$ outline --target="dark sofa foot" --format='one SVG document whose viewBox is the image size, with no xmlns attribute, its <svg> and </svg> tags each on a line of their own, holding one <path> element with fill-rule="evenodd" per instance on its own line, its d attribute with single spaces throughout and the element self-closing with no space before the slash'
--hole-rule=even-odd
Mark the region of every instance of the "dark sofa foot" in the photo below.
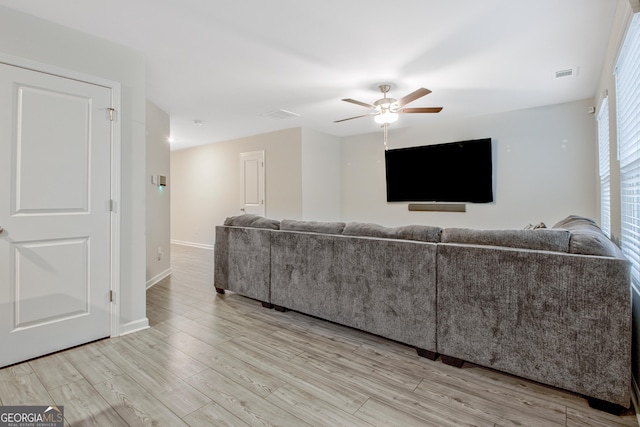
<svg viewBox="0 0 640 427">
<path fill-rule="evenodd" d="M 269 309 L 273 309 L 274 308 L 273 304 L 265 302 L 262 302 L 262 306 Z"/>
<path fill-rule="evenodd" d="M 625 408 L 623 406 L 595 398 L 587 397 L 588 402 L 590 407 L 599 410 L 609 413 L 616 416 L 619 416 Z"/>
<path fill-rule="evenodd" d="M 428 359 L 434 361 L 437 359 L 438 355 L 436 352 L 429 351 L 424 349 L 416 348 L 417 354 L 421 357 L 427 358 Z"/>
<path fill-rule="evenodd" d="M 443 355 L 439 356 L 441 357 L 442 362 L 448 365 L 453 366 L 457 368 L 461 368 L 464 364 L 464 360 L 449 356 Z"/>
<path fill-rule="evenodd" d="M 225 294 L 225 289 L 220 288 L 216 287 L 215 288 L 217 293 L 220 294 Z"/>
<path fill-rule="evenodd" d="M 289 310 L 288 309 L 284 307 L 276 305 L 274 305 L 273 308 L 277 311 L 281 312 L 285 312 Z"/>
</svg>

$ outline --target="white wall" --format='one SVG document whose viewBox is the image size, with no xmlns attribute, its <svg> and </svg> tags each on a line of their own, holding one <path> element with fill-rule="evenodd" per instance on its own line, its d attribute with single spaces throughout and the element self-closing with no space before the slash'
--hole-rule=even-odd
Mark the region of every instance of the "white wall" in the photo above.
<svg viewBox="0 0 640 427">
<path fill-rule="evenodd" d="M 408 212 L 406 203 L 387 204 L 386 200 L 384 154 L 382 132 L 343 138 L 342 149 L 342 184 L 341 203 L 343 220 L 374 222 L 390 226 L 406 224 L 429 224 L 443 227 L 500 228 L 521 228 L 530 223 L 544 222 L 549 226 L 570 214 L 578 214 L 594 218 L 596 214 L 596 197 L 595 118 L 586 111 L 594 102 L 590 100 L 482 116 L 459 120 L 446 120 L 443 114 L 441 120 L 424 126 L 391 130 L 389 134 L 389 149 L 491 137 L 493 142 L 494 204 L 467 204 L 467 213 L 423 212 Z"/>
<path fill-rule="evenodd" d="M 340 138 L 308 129 L 302 128 L 302 219 L 306 220 L 327 221 L 339 221 L 341 216 L 340 201 L 340 163 L 341 147 Z"/>
<path fill-rule="evenodd" d="M 146 284 L 148 288 L 171 273 L 170 259 L 170 199 L 171 195 L 170 168 L 170 148 L 168 140 L 170 133 L 170 120 L 169 115 L 147 100 L 146 107 L 146 256 Z M 151 175 L 163 175 L 167 177 L 167 187 L 162 187 L 152 183 Z"/>
<path fill-rule="evenodd" d="M 301 128 L 295 128 L 171 152 L 172 199 L 171 204 L 171 240 L 210 247 L 215 243 L 215 226 L 223 224 L 226 217 L 240 215 L 239 180 L 239 153 L 265 150 L 266 198 L 266 217 L 277 219 L 300 219 L 302 215 Z"/>
<path fill-rule="evenodd" d="M 143 55 L 131 49 L 0 6 L 0 52 L 22 58 L 120 82 L 122 90 L 121 109 L 120 113 L 122 150 L 121 195 L 120 213 L 121 217 L 120 260 L 121 273 L 120 282 L 120 312 L 121 330 L 131 330 L 146 326 L 145 261 L 145 190 L 144 186 L 145 164 L 145 63 Z"/>
</svg>

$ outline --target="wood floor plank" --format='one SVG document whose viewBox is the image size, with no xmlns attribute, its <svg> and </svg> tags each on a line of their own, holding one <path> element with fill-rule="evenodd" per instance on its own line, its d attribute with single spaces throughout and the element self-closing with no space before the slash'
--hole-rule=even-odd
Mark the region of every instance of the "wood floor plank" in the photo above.
<svg viewBox="0 0 640 427">
<path fill-rule="evenodd" d="M 3 405 L 10 405 L 14 406 L 27 405 L 53 405 L 55 403 L 28 362 L 4 368 L 0 370 L 0 393 Z"/>
<path fill-rule="evenodd" d="M 194 309 L 189 305 L 183 304 L 172 300 L 166 297 L 156 296 L 150 296 L 147 303 L 155 305 L 171 312 L 179 314 L 183 314 L 191 311 Z M 156 295 L 159 293 L 154 293 L 150 295 Z"/>
<path fill-rule="evenodd" d="M 567 408 L 567 427 L 574 427 L 582 426 L 587 427 L 627 427 L 638 426 L 638 422 L 635 414 L 629 413 L 622 416 L 616 416 L 591 408 L 586 408 L 582 410 L 577 410 L 573 408 Z"/>
<path fill-rule="evenodd" d="M 326 357 L 339 357 L 343 354 L 353 352 L 357 347 L 356 345 L 335 341 L 305 332 L 304 333 L 287 330 L 274 332 L 273 336 L 287 341 L 308 353 L 311 352 Z"/>
<path fill-rule="evenodd" d="M 494 427 L 493 421 L 475 415 L 459 408 L 455 410 L 451 407 L 436 401 L 431 400 L 414 393 L 388 393 L 384 395 L 379 394 L 374 397 L 378 401 L 417 418 L 424 419 L 431 421 L 442 427 Z"/>
<path fill-rule="evenodd" d="M 146 356 L 150 360 L 179 377 L 183 379 L 191 376 L 206 369 L 208 367 L 193 357 L 180 350 L 178 347 L 168 345 L 163 339 L 167 337 L 162 333 L 157 332 L 153 329 L 149 329 L 135 334 L 131 334 L 124 337 L 125 342 L 135 349 Z"/>
<path fill-rule="evenodd" d="M 474 375 L 471 370 L 444 365 L 433 371 L 429 377 L 429 381 L 434 381 L 467 391 L 476 395 L 503 403 L 507 407 L 524 414 L 528 414 L 555 422 L 566 422 L 566 406 L 561 403 L 530 394 L 514 394 L 514 390 L 503 383 L 488 381 L 483 377 Z"/>
<path fill-rule="evenodd" d="M 602 411 L 591 409 L 585 397 L 565 390 L 535 382 L 487 368 L 465 362 L 463 375 L 472 372 L 474 376 L 481 377 L 498 385 L 510 388 L 514 393 L 546 399 L 575 409 L 579 413 L 583 411 L 590 412 L 602 413 Z"/>
<path fill-rule="evenodd" d="M 126 374 L 122 374 L 94 386 L 97 391 L 114 409 L 129 426 L 169 426 L 169 427 L 186 425 L 178 416 L 160 401 Z"/>
<path fill-rule="evenodd" d="M 186 334 L 179 333 L 173 335 L 167 339 L 168 343 L 178 348 L 183 348 L 204 364 L 259 395 L 265 397 L 272 393 L 274 390 L 284 384 L 284 381 L 271 372 L 267 372 L 258 368 L 253 365 L 198 340 Z"/>
<path fill-rule="evenodd" d="M 337 339 L 354 344 L 360 347 L 368 345 L 379 349 L 411 357 L 418 357 L 414 347 L 371 334 L 363 331 L 329 322 L 323 322 L 309 328 L 309 332 L 324 336 L 330 338 Z"/>
<path fill-rule="evenodd" d="M 164 334 L 167 336 L 180 332 L 180 330 L 164 322 L 159 322 L 153 326 L 153 329 Z"/>
<path fill-rule="evenodd" d="M 383 395 L 391 391 L 395 393 L 412 393 L 417 386 L 413 380 L 411 383 L 405 383 L 401 380 L 395 381 L 367 366 L 359 366 L 356 360 L 350 360 L 348 355 L 338 358 L 327 358 L 317 354 L 311 353 L 303 353 L 291 361 L 301 367 L 306 369 L 312 367 L 323 372 L 335 380 L 339 380 L 343 383 L 352 385 L 367 394 L 371 396 Z M 418 377 L 418 381 L 422 380 Z"/>
<path fill-rule="evenodd" d="M 65 419 L 73 426 L 81 426 L 86 427 L 93 426 L 98 427 L 102 426 L 107 427 L 127 426 L 127 423 L 119 415 L 84 378 L 76 382 L 69 383 L 49 391 L 57 406 L 64 406 L 64 411 Z"/>
<path fill-rule="evenodd" d="M 349 427 L 353 426 L 370 427 L 372 425 L 359 418 L 341 410 L 334 406 L 320 399 L 316 399 L 313 395 L 291 385 L 286 384 L 276 390 L 266 399 L 314 426 L 339 427 Z"/>
<path fill-rule="evenodd" d="M 147 308 L 146 313 L 150 326 L 153 326 L 161 322 L 163 322 L 174 317 L 178 315 L 178 314 L 164 308 L 151 303 L 148 303 L 146 307 Z"/>
<path fill-rule="evenodd" d="M 184 421 L 191 427 L 209 427 L 213 426 L 220 427 L 235 427 L 250 426 L 215 402 L 213 402 L 208 405 L 184 417 Z"/>
<path fill-rule="evenodd" d="M 416 376 L 416 369 L 410 372 L 402 369 L 395 365 L 386 364 L 383 359 L 372 358 L 363 356 L 354 352 L 341 354 L 332 361 L 347 369 L 360 373 L 365 376 L 371 378 L 376 378 L 402 388 L 412 391 L 417 387 L 421 380 L 421 376 Z"/>
<path fill-rule="evenodd" d="M 28 362 L 46 389 L 49 390 L 77 381 L 83 378 L 81 374 L 65 356 L 64 353 L 56 353 L 45 357 L 39 358 Z"/>
<path fill-rule="evenodd" d="M 101 350 L 109 359 L 120 367 L 123 371 L 180 417 L 184 416 L 210 403 L 209 399 L 190 386 L 176 375 L 157 365 L 141 353 L 123 343 L 117 343 L 106 347 Z"/>
<path fill-rule="evenodd" d="M 163 306 L 167 305 L 178 304 L 189 308 L 190 310 L 193 304 L 200 304 L 203 302 L 193 293 L 176 287 L 172 288 L 169 286 L 159 286 L 154 292 L 150 292 L 148 296 L 149 300 L 155 304 Z"/>
<path fill-rule="evenodd" d="M 452 407 L 455 410 L 461 410 L 483 419 L 487 419 L 504 426 L 538 425 L 551 426 L 561 426 L 566 424 L 566 415 L 559 413 L 553 415 L 554 420 L 549 420 L 549 413 L 528 408 L 523 404 L 514 409 L 510 400 L 494 400 L 491 395 L 485 394 L 475 389 L 466 389 L 448 384 L 444 384 L 431 380 L 424 380 L 415 391 L 415 393 Z M 511 398 L 522 399 L 515 395 Z"/>
<path fill-rule="evenodd" d="M 215 331 L 191 319 L 186 318 L 182 316 L 177 316 L 164 322 L 169 325 L 182 331 L 201 341 L 208 343 L 211 345 L 217 345 L 233 338 L 222 331 Z"/>
<path fill-rule="evenodd" d="M 256 366 L 279 376 L 289 384 L 293 385 L 312 395 L 317 399 L 323 400 L 349 413 L 353 413 L 367 400 L 368 396 L 351 387 L 346 386 L 331 379 L 322 371 L 316 369 L 297 365 L 290 361 L 278 359 L 255 349 L 251 343 L 241 338 L 224 343 L 217 348 Z"/>
<path fill-rule="evenodd" d="M 420 426 L 429 427 L 442 427 L 441 425 L 430 422 L 426 420 L 414 417 L 385 404 L 374 399 L 370 399 L 356 412 L 355 416 L 373 425 L 382 427 L 387 426 L 396 426 L 416 427 Z"/>
<path fill-rule="evenodd" d="M 107 358 L 104 354 L 99 351 L 99 346 L 90 344 L 84 346 L 76 347 L 66 351 L 63 354 L 81 375 L 91 384 L 101 382 L 122 374 L 121 369 Z"/>
<path fill-rule="evenodd" d="M 196 317 L 192 317 L 193 320 L 216 331 L 220 331 L 227 335 L 235 337 L 244 336 L 253 339 L 258 339 L 262 336 L 271 334 L 281 329 L 281 328 L 265 322 L 256 322 L 252 319 L 243 316 L 239 316 L 237 312 L 224 308 L 216 311 L 213 314 L 200 311 L 200 316 Z"/>
<path fill-rule="evenodd" d="M 288 412 L 258 396 L 220 373 L 210 369 L 194 376 L 187 380 L 192 386 L 245 422 L 253 426 L 288 426 L 295 427 L 310 425 Z"/>
</svg>

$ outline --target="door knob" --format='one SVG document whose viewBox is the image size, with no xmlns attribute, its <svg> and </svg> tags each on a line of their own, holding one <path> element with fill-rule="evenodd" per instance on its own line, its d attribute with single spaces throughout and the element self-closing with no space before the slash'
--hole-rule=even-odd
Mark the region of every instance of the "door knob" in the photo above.
<svg viewBox="0 0 640 427">
<path fill-rule="evenodd" d="M 0 234 L 4 231 L 1 225 L 0 228 Z"/>
</svg>

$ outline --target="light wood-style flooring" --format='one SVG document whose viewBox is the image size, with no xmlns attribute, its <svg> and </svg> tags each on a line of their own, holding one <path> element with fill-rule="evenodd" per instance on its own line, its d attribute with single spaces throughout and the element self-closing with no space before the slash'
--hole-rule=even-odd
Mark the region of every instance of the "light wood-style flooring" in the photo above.
<svg viewBox="0 0 640 427">
<path fill-rule="evenodd" d="M 217 295 L 212 286 L 213 253 L 206 250 L 173 245 L 172 262 L 173 274 L 147 291 L 148 316 L 152 328 L 122 337 L 95 342 L 0 370 L 0 405 L 64 405 L 67 424 L 73 426 L 183 426 L 439 426 L 638 426 L 632 410 L 618 417 L 589 408 L 585 400 L 574 394 L 469 364 L 459 369 L 418 357 L 414 349 L 401 344 L 294 312 L 281 313 L 261 307 L 260 303 L 235 294 Z"/>
</svg>

